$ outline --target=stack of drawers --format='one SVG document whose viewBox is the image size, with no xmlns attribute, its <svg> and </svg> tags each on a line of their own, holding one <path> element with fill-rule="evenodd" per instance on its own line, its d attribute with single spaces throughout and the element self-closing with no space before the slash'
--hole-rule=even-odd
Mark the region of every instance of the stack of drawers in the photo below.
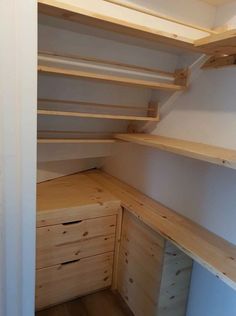
<svg viewBox="0 0 236 316">
<path fill-rule="evenodd" d="M 94 190 L 93 183 L 87 183 L 88 188 L 87 193 L 87 203 L 80 204 L 78 200 L 78 207 L 58 208 L 57 201 L 54 209 L 44 209 L 45 201 L 49 198 L 48 203 L 58 197 L 57 193 L 54 195 L 52 190 L 49 196 L 48 185 L 56 189 L 58 181 L 61 187 L 66 184 L 66 177 L 58 180 L 54 180 L 38 185 L 37 241 L 37 260 L 36 283 L 36 309 L 42 309 L 46 307 L 58 304 L 103 288 L 110 287 L 112 280 L 113 258 L 114 252 L 117 216 L 120 206 L 120 202 L 116 200 L 112 195 L 108 201 L 107 197 L 107 192 L 105 201 L 100 201 L 104 195 L 104 191 Z M 67 193 L 66 200 L 71 201 L 70 199 L 74 189 L 70 186 L 66 188 Z M 82 179 L 77 176 L 77 189 L 79 192 Z M 85 199 L 84 192 L 84 186 L 83 188 L 83 202 Z M 94 198 L 100 202 L 94 204 Z M 66 206 L 61 202 L 61 206 Z M 89 200 L 91 204 L 87 204 Z"/>
</svg>

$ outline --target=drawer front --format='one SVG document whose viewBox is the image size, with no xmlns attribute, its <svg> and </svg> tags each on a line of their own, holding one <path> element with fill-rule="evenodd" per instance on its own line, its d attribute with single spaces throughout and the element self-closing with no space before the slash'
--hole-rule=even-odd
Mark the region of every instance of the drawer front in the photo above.
<svg viewBox="0 0 236 316">
<path fill-rule="evenodd" d="M 65 222 L 69 222 L 94 218 L 100 217 L 104 216 L 117 215 L 120 208 L 120 201 L 113 201 L 102 203 L 98 203 L 96 200 L 96 203 L 89 205 L 84 205 L 76 207 L 58 209 L 46 210 L 37 210 L 37 227 L 41 227 L 60 224 Z"/>
<path fill-rule="evenodd" d="M 112 277 L 113 253 L 109 253 L 100 255 L 82 259 L 75 262 L 65 263 L 63 264 L 37 270 L 36 277 L 36 309 L 38 310 L 50 306 L 58 304 L 103 288 L 109 287 L 111 285 Z"/>
<path fill-rule="evenodd" d="M 93 238 L 82 240 L 78 242 L 67 243 L 63 245 L 46 247 L 46 246 L 40 249 L 37 249 L 37 269 L 51 266 L 56 264 L 88 257 L 108 252 L 114 251 L 115 235 L 110 235 L 108 236 L 101 236 Z"/>
<path fill-rule="evenodd" d="M 47 267 L 53 265 L 73 260 L 91 256 L 102 253 L 113 251 L 114 247 L 114 238 L 116 227 L 116 216 L 110 216 L 92 219 L 58 225 L 37 228 L 37 268 Z"/>
</svg>

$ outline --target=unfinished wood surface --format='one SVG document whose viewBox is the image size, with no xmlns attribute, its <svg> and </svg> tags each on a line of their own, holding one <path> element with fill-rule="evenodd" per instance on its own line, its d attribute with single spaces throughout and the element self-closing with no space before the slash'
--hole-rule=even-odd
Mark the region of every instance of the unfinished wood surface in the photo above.
<svg viewBox="0 0 236 316">
<path fill-rule="evenodd" d="M 199 49 L 195 47 L 193 43 L 193 39 L 184 37 L 182 36 L 176 35 L 173 28 L 173 33 L 165 32 L 159 30 L 154 28 L 148 27 L 131 22 L 124 19 L 121 20 L 107 15 L 97 14 L 95 12 L 83 9 L 78 6 L 61 1 L 49 0 L 38 0 L 39 6 L 39 12 L 51 16 L 53 16 L 67 20 L 97 27 L 102 29 L 106 29 L 114 32 L 128 35 L 153 41 L 189 50 L 194 50 L 199 51 Z"/>
<path fill-rule="evenodd" d="M 119 267 L 119 258 L 121 239 L 122 228 L 123 214 L 123 210 L 121 207 L 116 217 L 116 228 L 115 241 L 114 260 L 113 269 L 112 286 L 112 290 L 116 291 L 118 289 Z"/>
<path fill-rule="evenodd" d="M 97 139 L 99 138 L 93 139 L 87 139 L 65 138 L 38 138 L 37 141 L 38 144 L 66 144 L 64 143 L 71 144 L 112 144 L 117 142 L 117 140 L 113 139 Z"/>
<path fill-rule="evenodd" d="M 182 155 L 188 157 L 205 161 L 215 164 L 231 168 L 236 169 L 236 150 L 227 149 L 225 148 L 208 145 L 200 143 L 187 141 L 178 139 L 165 137 L 156 135 L 142 134 L 117 134 L 114 138 L 121 140 L 146 146 L 152 147 Z"/>
<path fill-rule="evenodd" d="M 224 56 L 214 56 L 210 57 L 208 61 L 202 66 L 203 69 L 216 68 L 220 68 L 224 67 L 235 66 L 236 64 L 236 54 L 232 55 Z"/>
<path fill-rule="evenodd" d="M 134 215 L 141 221 L 170 241 L 194 260 L 210 271 L 220 279 L 234 289 L 236 289 L 236 246 L 230 243 L 199 225 L 148 197 L 128 185 L 109 175 L 99 171 L 86 173 L 89 177 L 101 185 L 105 189 L 115 194 L 121 201 L 122 206 Z"/>
<path fill-rule="evenodd" d="M 150 80 L 138 79 L 112 75 L 108 74 L 97 73 L 90 71 L 85 71 L 68 68 L 62 68 L 51 66 L 39 65 L 37 70 L 41 73 L 59 75 L 73 77 L 78 77 L 82 78 L 95 80 L 108 82 L 108 83 L 124 85 L 134 86 L 153 89 L 161 90 L 174 91 L 180 91 L 185 89 L 187 87 L 171 83 L 161 82 Z"/>
<path fill-rule="evenodd" d="M 134 316 L 123 301 L 116 295 L 109 290 L 103 290 L 105 291 L 100 291 L 96 293 L 88 295 L 72 301 L 65 303 L 43 311 L 37 312 L 35 316 Z"/>
<path fill-rule="evenodd" d="M 236 52 L 236 29 L 232 29 L 218 34 L 208 36 L 199 40 L 195 41 L 195 46 L 199 48 L 201 48 L 208 52 L 208 53 L 213 55 L 218 54 L 235 54 Z"/>
<path fill-rule="evenodd" d="M 91 257 L 78 260 L 79 261 L 65 263 L 63 264 L 37 270 L 36 279 L 36 309 L 41 309 L 67 301 L 72 299 L 110 286 L 112 281 L 113 252 Z"/>
<path fill-rule="evenodd" d="M 37 186 L 37 227 L 59 224 L 103 216 L 116 215 L 120 207 L 120 200 L 108 191 L 103 189 L 98 183 L 93 181 L 83 174 L 75 174 L 77 175 L 68 176 L 40 183 Z"/>
<path fill-rule="evenodd" d="M 142 107 L 135 105 L 126 105 L 110 104 L 106 104 L 90 102 L 71 100 L 61 99 L 43 98 L 39 98 L 38 100 L 38 104 L 41 105 L 52 105 L 50 104 L 57 105 L 75 105 L 79 106 L 101 108 L 117 109 L 126 110 L 124 109 L 135 110 L 144 111 L 148 109 L 149 109 L 150 113 L 152 111 L 156 112 L 154 111 L 157 109 L 153 108 L 149 107 L 149 106 L 145 108 L 146 107 Z"/>
<path fill-rule="evenodd" d="M 109 3 L 115 4 L 132 10 L 146 14 L 150 16 L 151 16 L 163 19 L 163 20 L 168 21 L 175 23 L 179 25 L 187 26 L 187 27 L 202 31 L 211 34 L 216 34 L 217 32 L 211 29 L 209 29 L 196 25 L 186 22 L 176 19 L 173 17 L 161 14 L 156 11 L 149 9 L 145 8 L 144 6 L 140 6 L 126 1 L 120 0 L 103 0 Z"/>
<path fill-rule="evenodd" d="M 159 292 L 161 276 L 164 239 L 130 214 L 125 209 L 123 218 L 122 229 L 121 244 L 120 248 L 118 276 L 118 290 L 127 304 L 136 316 L 140 316 L 147 315 L 152 316 L 156 315 L 159 296 Z"/>
<path fill-rule="evenodd" d="M 186 310 L 189 293 L 189 289 L 190 285 L 192 268 L 192 262 L 191 258 L 184 253 L 179 249 L 171 243 L 167 241 L 165 245 L 163 263 L 162 276 L 160 288 L 159 300 L 158 305 L 158 316 L 181 316 L 186 315 Z"/>
<path fill-rule="evenodd" d="M 69 261 L 71 261 L 103 253 L 114 251 L 114 242 L 116 226 L 116 215 L 111 216 L 102 217 L 58 225 L 49 226 L 37 228 L 37 259 L 36 264 L 37 268 L 49 267 L 49 266 Z"/>
<path fill-rule="evenodd" d="M 159 117 L 145 117 L 126 115 L 118 115 L 90 113 L 76 112 L 61 111 L 49 110 L 39 110 L 37 111 L 38 115 L 55 116 L 75 117 L 87 118 L 100 119 L 122 120 L 144 121 L 152 121 L 157 122 L 159 121 Z"/>
<path fill-rule="evenodd" d="M 175 74 L 171 72 L 164 71 L 156 68 L 150 68 L 137 65 L 128 64 L 110 60 L 100 59 L 93 57 L 88 57 L 76 55 L 61 53 L 60 54 L 55 52 L 47 51 L 39 51 L 39 58 L 47 56 L 52 57 L 57 57 L 61 58 L 66 61 L 67 60 L 71 60 L 87 62 L 91 62 L 95 64 L 100 64 L 112 66 L 115 66 L 119 68 L 126 69 L 136 72 L 139 72 L 150 73 L 163 76 L 169 78 L 174 78 Z"/>
</svg>

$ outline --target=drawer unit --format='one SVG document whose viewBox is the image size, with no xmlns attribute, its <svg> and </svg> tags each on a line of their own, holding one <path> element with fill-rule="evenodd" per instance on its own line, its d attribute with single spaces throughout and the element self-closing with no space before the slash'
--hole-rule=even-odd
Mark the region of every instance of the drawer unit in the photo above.
<svg viewBox="0 0 236 316">
<path fill-rule="evenodd" d="M 61 263 L 95 255 L 102 253 L 110 252 L 114 250 L 114 246 L 116 222 L 116 215 L 108 216 L 85 220 L 80 220 L 75 222 L 37 228 L 37 268 L 42 268 Z"/>
<path fill-rule="evenodd" d="M 43 309 L 107 287 L 110 287 L 112 283 L 112 277 L 113 259 L 117 238 L 116 234 L 117 218 L 120 208 L 120 201 L 107 191 L 100 187 L 86 176 L 82 174 L 78 174 L 49 181 L 38 185 L 37 216 L 37 249 L 36 264 L 37 268 L 36 273 L 36 310 Z"/>
<path fill-rule="evenodd" d="M 94 291 L 108 287 L 111 285 L 112 279 L 113 252 L 90 257 L 71 262 L 61 264 L 50 267 L 37 270 L 36 284 L 36 308 L 40 309 L 66 301 L 70 300 L 79 296 L 87 294 Z"/>
</svg>

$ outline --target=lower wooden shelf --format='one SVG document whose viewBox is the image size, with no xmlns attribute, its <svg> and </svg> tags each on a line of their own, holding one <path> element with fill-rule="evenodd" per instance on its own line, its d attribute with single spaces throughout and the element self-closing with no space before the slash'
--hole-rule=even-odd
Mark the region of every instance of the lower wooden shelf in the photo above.
<svg viewBox="0 0 236 316">
<path fill-rule="evenodd" d="M 70 144 L 101 144 L 114 143 L 118 141 L 114 139 L 72 139 L 54 138 L 47 139 L 45 138 L 41 138 L 37 140 L 38 145 L 39 144 L 61 144 L 65 143 Z"/>
<path fill-rule="evenodd" d="M 86 118 L 103 119 L 122 120 L 144 121 L 152 121 L 157 122 L 159 121 L 159 117 L 142 117 L 138 116 L 122 115 L 117 115 L 90 113 L 74 112 L 64 111 L 44 110 L 38 110 L 38 115 L 58 116 L 77 117 Z"/>
<path fill-rule="evenodd" d="M 118 134 L 114 136 L 117 139 L 134 143 L 138 144 L 152 147 L 171 152 L 182 155 L 188 157 L 197 159 L 209 162 L 215 164 L 231 168 L 236 170 L 236 150 L 233 150 L 209 145 L 195 142 L 193 142 L 160 136 L 145 134 Z"/>
</svg>

